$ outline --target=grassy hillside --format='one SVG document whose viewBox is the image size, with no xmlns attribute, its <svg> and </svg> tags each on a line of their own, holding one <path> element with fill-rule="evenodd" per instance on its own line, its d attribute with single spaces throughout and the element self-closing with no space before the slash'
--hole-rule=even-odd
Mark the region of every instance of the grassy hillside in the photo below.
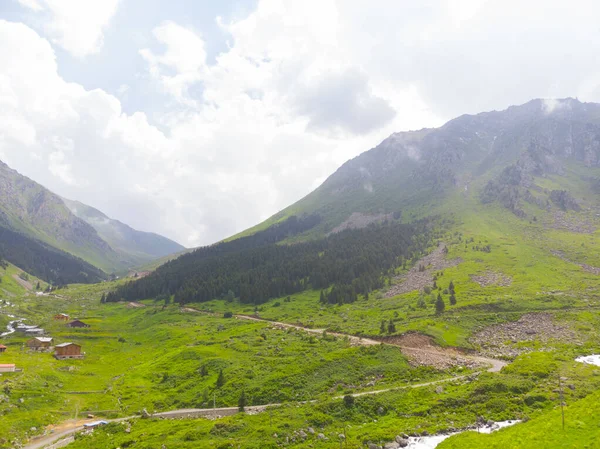
<svg viewBox="0 0 600 449">
<path fill-rule="evenodd" d="M 532 420 L 490 435 L 485 435 L 472 432 L 468 432 L 451 438 L 440 444 L 439 449 L 476 449 L 480 448 L 497 449 L 525 449 L 578 448 L 595 448 L 600 438 L 600 428 L 597 421 L 597 417 L 600 412 L 600 392 L 595 392 L 584 399 L 567 404 L 564 411 L 565 415 L 565 426 L 563 431 L 562 424 L 562 415 L 559 407 Z"/>
</svg>

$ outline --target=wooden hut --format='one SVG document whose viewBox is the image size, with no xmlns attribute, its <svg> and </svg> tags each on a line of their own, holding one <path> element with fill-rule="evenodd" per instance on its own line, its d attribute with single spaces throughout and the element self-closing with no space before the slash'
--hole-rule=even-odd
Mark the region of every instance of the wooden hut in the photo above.
<svg viewBox="0 0 600 449">
<path fill-rule="evenodd" d="M 86 328 L 90 327 L 89 325 L 79 320 L 75 320 L 67 324 L 68 327 L 75 328 Z"/>
<path fill-rule="evenodd" d="M 27 347 L 32 350 L 43 350 L 48 349 L 52 346 L 53 342 L 53 338 L 49 337 L 34 337 L 26 342 Z"/>
<path fill-rule="evenodd" d="M 55 352 L 54 356 L 58 359 L 81 359 L 84 357 L 81 353 L 81 346 L 75 343 L 67 342 L 68 343 L 63 343 L 55 346 Z"/>
</svg>

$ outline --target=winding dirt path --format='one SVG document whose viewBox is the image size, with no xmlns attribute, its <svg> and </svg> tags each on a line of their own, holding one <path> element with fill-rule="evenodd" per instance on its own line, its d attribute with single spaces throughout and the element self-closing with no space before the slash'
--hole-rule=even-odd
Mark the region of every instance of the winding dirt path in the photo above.
<svg viewBox="0 0 600 449">
<path fill-rule="evenodd" d="M 458 358 L 467 360 L 479 365 L 489 365 L 488 372 L 498 372 L 508 363 L 501 360 L 477 355 L 463 354 L 453 349 L 447 350 L 440 347 L 435 348 L 431 347 L 416 347 L 413 345 L 405 345 L 398 343 L 382 341 L 353 335 L 333 332 L 327 332 L 328 335 L 334 336 L 340 338 L 347 338 L 351 344 L 358 346 L 370 346 L 383 344 L 398 347 L 405 355 L 424 354 L 433 357 L 447 358 L 448 360 Z M 293 329 L 302 331 L 313 334 L 321 334 L 327 329 L 313 329 L 287 323 L 272 321 L 254 316 L 242 315 L 233 315 L 238 319 L 242 319 L 267 323 L 282 329 Z"/>
</svg>

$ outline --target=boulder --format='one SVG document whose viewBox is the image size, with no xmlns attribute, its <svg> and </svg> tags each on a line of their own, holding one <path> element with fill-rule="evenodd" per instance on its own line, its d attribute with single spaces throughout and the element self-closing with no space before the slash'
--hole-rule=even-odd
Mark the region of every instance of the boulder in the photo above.
<svg viewBox="0 0 600 449">
<path fill-rule="evenodd" d="M 384 445 L 384 449 L 399 449 L 400 446 L 399 445 L 397 442 L 389 442 L 391 443 L 387 443 Z"/>
<path fill-rule="evenodd" d="M 409 441 L 408 439 L 401 436 L 396 436 L 395 440 L 398 444 L 400 448 L 404 448 L 408 446 L 409 445 Z"/>
</svg>

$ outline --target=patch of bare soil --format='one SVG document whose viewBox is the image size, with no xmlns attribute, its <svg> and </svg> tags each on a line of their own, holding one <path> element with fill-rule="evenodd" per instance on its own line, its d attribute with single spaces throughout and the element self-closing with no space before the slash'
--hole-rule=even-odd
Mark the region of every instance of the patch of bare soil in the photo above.
<svg viewBox="0 0 600 449">
<path fill-rule="evenodd" d="M 146 307 L 144 304 L 137 302 L 129 302 L 126 307 L 129 308 L 141 308 Z"/>
<path fill-rule="evenodd" d="M 416 366 L 431 366 L 437 369 L 443 370 L 458 366 L 474 369 L 486 365 L 485 361 L 465 355 L 453 348 L 443 348 L 435 344 L 432 338 L 428 336 L 414 332 L 410 332 L 399 336 L 389 337 L 383 340 L 387 344 L 400 347 L 402 351 L 408 358 L 410 363 Z"/>
<path fill-rule="evenodd" d="M 460 258 L 449 260 L 445 260 L 445 245 L 441 244 L 433 252 L 425 256 L 410 269 L 409 272 L 396 278 L 399 282 L 398 284 L 391 286 L 385 294 L 385 297 L 391 297 L 416 290 L 422 290 L 424 287 L 433 285 L 433 277 L 436 272 L 451 267 L 455 266 L 462 262 Z M 420 271 L 420 267 L 424 267 L 424 271 Z"/>
<path fill-rule="evenodd" d="M 512 278 L 503 274 L 496 272 L 488 271 L 484 273 L 479 275 L 471 275 L 471 279 L 482 287 L 493 285 L 504 287 L 510 286 L 512 283 Z"/>
<path fill-rule="evenodd" d="M 180 308 L 181 312 L 190 313 L 200 313 L 200 311 L 196 309 L 187 307 Z"/>
<path fill-rule="evenodd" d="M 392 220 L 394 215 L 390 214 L 384 214 L 368 215 L 357 212 L 354 213 L 342 223 L 330 231 L 328 235 L 334 234 L 349 229 L 359 229 L 364 228 L 373 223 L 380 223 Z"/>
<path fill-rule="evenodd" d="M 146 276 L 150 274 L 152 272 L 148 271 L 132 271 L 128 273 L 128 277 L 133 278 L 141 278 Z"/>
<path fill-rule="evenodd" d="M 30 282 L 23 279 L 18 276 L 20 275 L 14 274 L 13 273 L 13 278 L 22 286 L 28 290 L 32 290 L 33 289 L 33 285 Z"/>
<path fill-rule="evenodd" d="M 580 343 L 577 334 L 567 326 L 556 323 L 552 314 L 546 313 L 530 313 L 523 316 L 517 321 L 490 326 L 475 334 L 469 341 L 481 348 L 480 353 L 490 357 L 515 357 L 522 353 L 530 351 L 527 347 L 522 347 L 518 344 L 522 342 L 531 342 L 538 341 L 545 344 L 555 341 L 566 341 Z"/>
<path fill-rule="evenodd" d="M 584 263 L 580 263 L 574 262 L 570 260 L 565 256 L 563 252 L 555 250 L 551 250 L 552 254 L 567 262 L 572 263 L 579 266 L 585 271 L 591 273 L 595 275 L 600 275 L 600 269 L 599 267 L 595 267 Z"/>
<path fill-rule="evenodd" d="M 584 233 L 589 234 L 595 232 L 596 227 L 592 221 L 580 215 L 573 215 L 565 213 L 564 211 L 557 210 L 553 212 L 553 222 L 551 227 L 557 229 L 561 229 L 576 233 Z"/>
</svg>

